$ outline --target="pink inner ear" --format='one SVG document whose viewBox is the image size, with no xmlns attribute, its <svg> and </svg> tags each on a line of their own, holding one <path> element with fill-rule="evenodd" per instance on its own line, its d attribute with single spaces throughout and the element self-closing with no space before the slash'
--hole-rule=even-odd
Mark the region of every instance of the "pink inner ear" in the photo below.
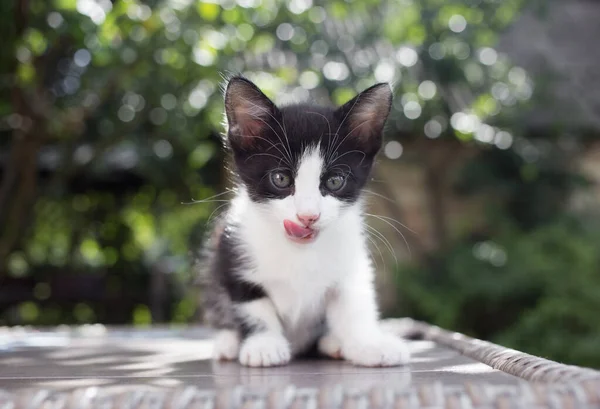
<svg viewBox="0 0 600 409">
<path fill-rule="evenodd" d="M 358 100 L 352 108 L 350 115 L 351 133 L 360 139 L 366 140 L 376 136 L 382 132 L 382 129 L 389 113 L 391 100 L 391 89 L 387 86 L 377 86 L 361 94 Z"/>
<path fill-rule="evenodd" d="M 248 111 L 237 113 L 238 122 L 241 132 L 242 136 L 245 137 L 259 136 L 262 130 L 265 125 L 264 120 L 260 117 L 253 115 Z"/>
<path fill-rule="evenodd" d="M 374 130 L 378 128 L 380 120 L 380 116 L 373 107 L 369 106 L 364 108 L 360 107 L 351 115 L 350 128 L 352 135 L 362 138 L 366 138 L 370 137 Z"/>
<path fill-rule="evenodd" d="M 234 107 L 234 111 L 235 121 L 238 131 L 243 138 L 255 137 L 260 135 L 266 125 L 265 121 L 267 120 L 269 115 L 268 108 L 247 101 L 243 101 Z"/>
</svg>

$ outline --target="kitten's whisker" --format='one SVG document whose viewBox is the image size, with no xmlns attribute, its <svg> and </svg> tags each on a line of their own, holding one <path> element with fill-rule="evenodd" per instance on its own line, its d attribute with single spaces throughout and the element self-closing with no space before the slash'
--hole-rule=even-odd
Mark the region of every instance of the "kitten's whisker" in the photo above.
<svg viewBox="0 0 600 409">
<path fill-rule="evenodd" d="M 331 135 L 331 129 L 329 120 L 323 114 L 316 112 L 312 111 L 308 111 L 305 113 L 318 115 L 325 119 L 326 123 L 327 121 L 328 129 L 328 135 Z"/>
<path fill-rule="evenodd" d="M 287 142 L 288 148 L 288 153 L 290 162 L 293 162 L 292 157 L 291 149 L 288 137 L 285 129 L 282 125 L 268 110 L 261 107 L 249 100 L 245 99 L 244 100 L 249 103 L 256 108 L 270 116 L 279 126 L 284 135 Z M 275 134 L 280 140 L 283 147 L 283 142 L 280 137 L 278 133 L 265 121 L 261 118 L 251 113 L 249 114 L 253 116 L 260 120 L 268 126 Z"/>
<path fill-rule="evenodd" d="M 291 153 L 292 151 L 289 141 L 289 137 L 288 137 L 285 125 L 285 119 L 282 115 L 282 118 L 283 126 L 280 125 L 280 128 L 282 128 L 282 131 L 286 140 L 288 147 L 288 149 Z M 277 123 L 277 120 L 276 121 Z"/>
<path fill-rule="evenodd" d="M 252 115 L 254 116 L 254 117 L 262 122 L 270 128 L 277 137 L 279 140 L 282 146 L 286 152 L 286 155 L 290 162 L 290 163 L 294 163 L 293 162 L 291 151 L 291 148 L 289 151 L 285 149 L 285 146 L 281 137 L 278 132 L 276 132 L 270 124 L 263 119 L 257 116 Z M 289 140 L 288 142 L 288 147 L 289 145 Z M 287 140 L 287 135 L 286 138 Z"/>
<path fill-rule="evenodd" d="M 229 201 L 228 202 L 220 205 L 216 208 L 213 211 L 209 216 L 206 223 L 209 224 L 211 221 L 216 212 L 223 207 L 228 205 Z"/>
<path fill-rule="evenodd" d="M 418 236 L 418 233 L 411 229 L 409 227 L 402 223 L 397 220 L 387 216 L 371 214 L 369 213 L 365 213 L 365 215 L 382 219 L 388 220 L 388 221 L 396 223 L 410 232 Z"/>
<path fill-rule="evenodd" d="M 285 133 L 285 129 L 281 125 L 279 122 L 272 114 L 269 110 L 262 107 L 256 104 L 250 100 L 244 98 L 240 98 L 244 101 L 250 104 L 254 108 L 258 109 L 258 111 L 265 113 L 271 117 L 279 126 L 281 130 Z M 258 119 L 268 126 L 278 137 L 283 147 L 283 142 L 280 137 L 278 133 L 262 118 L 258 115 L 251 112 L 247 113 L 257 119 Z M 291 156 L 291 150 L 287 153 Z M 289 142 L 288 145 L 289 148 Z M 285 145 L 284 148 L 285 150 Z"/>
<path fill-rule="evenodd" d="M 379 197 L 392 203 L 396 204 L 396 201 L 395 201 L 388 197 L 373 191 L 367 189 L 363 189 L 363 191 L 369 194 Z"/>
<path fill-rule="evenodd" d="M 365 214 L 369 216 L 374 217 L 379 220 L 382 221 L 387 224 L 391 227 L 401 236 L 407 247 L 408 252 L 409 254 L 409 258 L 412 259 L 412 252 L 405 236 L 399 229 L 390 222 L 376 215 L 365 213 Z"/>
<path fill-rule="evenodd" d="M 362 162 L 366 156 L 365 153 L 359 150 L 350 150 L 335 158 L 331 163 L 334 163 L 346 155 L 353 153 L 358 153 L 362 154 L 363 158 L 361 161 Z"/>
<path fill-rule="evenodd" d="M 185 202 L 181 202 L 182 205 L 191 205 L 198 204 L 215 203 L 224 202 L 228 202 L 231 200 L 221 199 L 216 199 L 214 200 L 205 200 L 199 201 Z"/>
<path fill-rule="evenodd" d="M 398 260 L 396 255 L 390 242 L 384 235 L 375 228 L 374 227 L 367 224 L 364 225 L 381 240 L 394 258 L 396 265 L 398 264 Z"/>
<path fill-rule="evenodd" d="M 346 164 L 337 164 L 335 165 L 330 167 L 330 169 L 343 168 L 347 168 L 350 174 L 352 169 L 350 165 Z"/>
<path fill-rule="evenodd" d="M 352 129 L 337 145 L 333 153 L 333 154 L 337 153 L 337 152 L 342 145 L 348 137 L 350 137 L 351 134 L 360 127 L 369 122 L 371 122 L 374 120 L 365 120 Z M 363 159 L 364 161 L 364 156 Z"/>
<path fill-rule="evenodd" d="M 372 233 L 367 230 L 364 231 L 368 234 L 365 237 L 374 245 L 378 252 L 382 261 L 384 268 L 384 272 L 388 271 L 387 270 L 385 260 L 382 253 L 380 248 L 375 241 L 371 238 L 372 234 Z M 374 262 L 375 262 L 376 268 L 378 268 L 377 262 L 373 256 L 371 256 Z"/>
<path fill-rule="evenodd" d="M 292 164 L 288 161 L 286 153 L 277 147 L 277 144 L 276 144 L 269 140 L 263 137 L 257 136 L 252 136 L 252 138 L 256 138 L 257 139 L 262 140 L 270 144 L 270 146 L 274 148 L 278 152 L 282 155 L 282 159 L 285 159 L 287 165 L 291 167 L 292 167 Z M 285 151 L 285 148 L 281 142 L 280 143 L 279 142 Z"/>
<path fill-rule="evenodd" d="M 227 200 L 212 200 L 214 199 L 221 196 L 232 193 L 236 193 L 235 192 L 234 190 L 226 190 L 226 191 L 216 194 L 210 197 L 204 199 L 198 200 L 192 198 L 190 202 L 181 202 L 181 204 L 186 205 L 215 202 L 224 201 L 229 201 Z"/>
<path fill-rule="evenodd" d="M 343 175 L 346 177 L 350 175 L 354 176 L 354 175 L 350 166 L 346 164 L 339 164 L 329 168 L 332 170 L 337 168 L 344 167 L 344 165 L 347 169 L 347 172 Z"/>
<path fill-rule="evenodd" d="M 340 123 L 334 135 L 334 138 L 331 144 L 330 143 L 330 148 L 333 147 L 336 141 L 339 134 L 339 132 L 349 115 L 351 113 L 359 99 L 360 98 L 356 98 L 354 102 Z M 336 150 L 337 152 L 337 147 L 334 151 L 334 154 Z M 329 156 L 329 148 L 328 150 L 328 158 Z"/>
<path fill-rule="evenodd" d="M 272 157 L 280 161 L 279 163 L 280 163 L 286 159 L 282 158 L 281 158 L 275 155 L 264 152 L 262 153 L 257 153 L 249 156 L 245 161 L 247 161 L 254 157 L 255 156 L 265 156 Z"/>
</svg>

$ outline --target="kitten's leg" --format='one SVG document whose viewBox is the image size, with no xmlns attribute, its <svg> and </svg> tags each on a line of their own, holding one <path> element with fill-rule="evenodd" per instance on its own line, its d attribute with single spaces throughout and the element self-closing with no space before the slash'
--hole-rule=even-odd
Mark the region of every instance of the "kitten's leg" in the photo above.
<svg viewBox="0 0 600 409">
<path fill-rule="evenodd" d="M 214 340 L 214 348 L 213 357 L 217 360 L 235 360 L 238 356 L 240 345 L 240 337 L 238 331 L 227 329 L 222 329 L 217 334 Z"/>
<path fill-rule="evenodd" d="M 285 339 L 282 326 L 272 301 L 269 298 L 265 297 L 256 300 L 239 304 L 237 308 L 238 312 L 244 323 L 244 326 L 250 330 L 249 334 L 242 343 L 239 356 L 239 360 L 242 365 L 257 367 L 264 367 L 282 365 L 288 363 L 291 358 L 291 351 L 288 341 Z"/>
<path fill-rule="evenodd" d="M 364 366 L 394 366 L 404 364 L 409 361 L 409 352 L 407 346 L 400 338 L 382 330 L 379 324 L 375 293 L 370 275 L 365 272 L 358 272 L 358 274 L 351 275 L 330 294 L 327 307 L 327 322 L 332 335 L 340 341 L 341 356 L 357 365 Z"/>
</svg>

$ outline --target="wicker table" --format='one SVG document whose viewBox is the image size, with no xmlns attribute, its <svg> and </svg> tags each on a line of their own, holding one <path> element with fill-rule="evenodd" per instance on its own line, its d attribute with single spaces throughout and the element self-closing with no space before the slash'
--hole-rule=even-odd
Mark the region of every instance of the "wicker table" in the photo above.
<svg viewBox="0 0 600 409">
<path fill-rule="evenodd" d="M 358 368 L 341 361 L 299 361 L 279 368 L 246 368 L 234 363 L 215 363 L 210 360 L 211 350 L 210 331 L 200 328 L 106 329 L 100 326 L 40 331 L 29 329 L 0 329 L 0 399 L 0 409 L 13 409 L 21 406 L 26 409 L 85 409 L 94 407 L 115 409 L 151 406 L 155 409 L 197 407 L 307 407 L 388 407 L 392 408 L 413 407 L 600 407 L 600 373 L 589 369 L 561 365 L 409 320 L 387 321 L 389 329 L 411 337 L 412 360 L 409 366 L 394 368 Z"/>
</svg>

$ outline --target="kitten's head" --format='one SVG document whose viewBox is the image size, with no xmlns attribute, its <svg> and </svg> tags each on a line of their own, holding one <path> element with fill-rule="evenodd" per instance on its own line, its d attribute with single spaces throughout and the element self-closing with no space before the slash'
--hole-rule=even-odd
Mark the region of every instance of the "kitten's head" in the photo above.
<svg viewBox="0 0 600 409">
<path fill-rule="evenodd" d="M 322 107 L 309 104 L 300 104 L 278 107 L 249 80 L 235 76 L 228 83 L 225 94 L 225 104 L 228 128 L 227 140 L 232 152 L 237 172 L 253 203 L 261 207 L 264 212 L 292 240 L 305 244 L 316 239 L 319 232 L 338 219 L 357 201 L 370 173 L 375 156 L 381 148 L 383 128 L 391 107 L 392 94 L 389 84 L 377 84 L 364 91 L 339 108 Z"/>
</svg>

